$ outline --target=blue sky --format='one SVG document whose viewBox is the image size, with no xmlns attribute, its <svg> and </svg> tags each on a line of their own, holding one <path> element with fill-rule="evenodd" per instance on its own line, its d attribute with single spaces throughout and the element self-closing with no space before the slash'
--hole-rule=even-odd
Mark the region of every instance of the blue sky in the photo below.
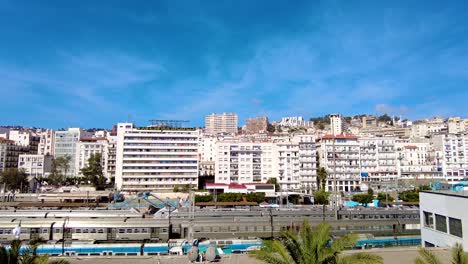
<svg viewBox="0 0 468 264">
<path fill-rule="evenodd" d="M 58 128 L 74 126 L 89 127 L 110 127 L 117 122 L 129 120 L 144 126 L 149 119 L 188 119 L 194 127 L 203 125 L 204 116 L 213 112 L 237 112 L 241 123 L 248 117 L 267 115 L 272 121 L 288 115 L 319 116 L 335 111 L 347 115 L 363 113 L 377 114 L 386 112 L 415 119 L 437 115 L 468 117 L 468 9 L 465 1 L 259 1 L 46 1 L 0 0 L 0 91 L 2 95 L 0 106 L 0 125 L 22 125 Z"/>
</svg>

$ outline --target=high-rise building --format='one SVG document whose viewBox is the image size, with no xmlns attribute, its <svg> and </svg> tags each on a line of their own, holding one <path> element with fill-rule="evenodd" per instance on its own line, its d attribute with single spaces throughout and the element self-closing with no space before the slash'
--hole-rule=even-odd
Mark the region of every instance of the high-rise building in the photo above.
<svg viewBox="0 0 468 264">
<path fill-rule="evenodd" d="M 28 154 L 29 152 L 29 147 L 15 144 L 15 142 L 11 140 L 6 139 L 2 137 L 1 139 L 0 137 L 0 173 L 1 173 L 7 169 L 13 168 L 17 168 L 18 167 L 18 163 L 19 155 L 24 154 Z"/>
<path fill-rule="evenodd" d="M 363 137 L 358 139 L 360 147 L 360 164 L 362 181 L 369 182 L 395 181 L 398 176 L 397 161 L 396 149 L 395 144 L 396 138 L 392 137 Z"/>
<path fill-rule="evenodd" d="M 360 148 L 358 140 L 358 137 L 346 134 L 336 135 L 326 135 L 318 139 L 317 146 L 317 150 L 321 167 L 324 167 L 328 174 L 326 188 L 329 191 L 334 191 L 335 182 L 336 180 L 337 192 L 342 191 L 346 192 L 350 191 L 354 191 L 359 188 L 361 179 L 360 174 Z"/>
<path fill-rule="evenodd" d="M 329 115 L 330 121 L 330 131 L 332 135 L 337 135 L 342 134 L 343 130 L 343 124 L 341 115 L 337 114 L 331 114 Z"/>
<path fill-rule="evenodd" d="M 38 147 L 37 154 L 42 155 L 54 155 L 54 150 L 55 134 L 53 130 L 49 129 L 45 130 L 41 130 L 36 132 L 40 140 L 39 141 Z"/>
<path fill-rule="evenodd" d="M 446 181 L 453 182 L 462 181 L 466 177 L 468 177 L 468 133 L 466 134 L 446 134 L 432 135 L 431 140 L 432 146 L 434 147 L 436 163 L 446 177 Z"/>
<path fill-rule="evenodd" d="M 55 158 L 69 156 L 70 158 L 68 169 L 65 176 L 68 177 L 72 177 L 77 176 L 78 172 L 75 167 L 76 159 L 76 152 L 77 152 L 76 148 L 77 144 L 80 140 L 82 138 L 86 137 L 85 133 L 82 129 L 78 128 L 70 128 L 65 131 L 56 131 L 55 134 L 54 154 Z"/>
<path fill-rule="evenodd" d="M 191 128 L 151 127 L 143 127 L 139 128 L 130 123 L 118 123 L 117 129 L 116 168 L 115 181 L 117 189 L 125 191 L 149 191 L 170 192 L 176 187 L 181 187 L 189 185 L 196 189 L 198 182 L 198 153 L 199 131 Z"/>
<path fill-rule="evenodd" d="M 237 133 L 238 129 L 238 118 L 237 114 L 232 113 L 228 113 L 218 114 L 213 113 L 205 117 L 205 133 L 211 135 L 226 133 Z"/>
</svg>

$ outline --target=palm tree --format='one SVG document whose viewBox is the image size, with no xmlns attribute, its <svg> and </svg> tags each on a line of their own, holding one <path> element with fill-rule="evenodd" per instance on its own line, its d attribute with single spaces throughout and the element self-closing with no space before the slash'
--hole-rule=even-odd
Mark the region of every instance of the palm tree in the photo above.
<svg viewBox="0 0 468 264">
<path fill-rule="evenodd" d="M 36 249 L 39 244 L 32 244 L 26 249 L 20 252 L 21 246 L 21 240 L 14 240 L 10 242 L 10 248 L 9 250 L 3 246 L 0 246 L 0 263 L 5 264 L 69 264 L 69 262 L 65 260 L 55 260 L 49 261 L 49 256 L 40 256 L 36 255 Z"/>
<path fill-rule="evenodd" d="M 414 263 L 417 264 L 441 264 L 443 263 L 440 259 L 427 249 L 422 247 L 419 251 L 420 256 L 416 258 Z M 468 254 L 463 251 L 463 247 L 458 242 L 452 250 L 452 259 L 451 264 L 468 264 Z"/>
<path fill-rule="evenodd" d="M 314 203 L 323 205 L 322 206 L 322 216 L 324 222 L 325 220 L 325 210 L 326 206 L 329 202 L 329 193 L 324 191 L 324 189 L 321 189 L 321 190 L 314 192 Z"/>
<path fill-rule="evenodd" d="M 328 174 L 325 168 L 324 167 L 320 167 L 317 172 L 317 174 L 318 188 L 324 190 L 326 185 L 326 180 L 328 176 Z"/>
<path fill-rule="evenodd" d="M 339 255 L 344 249 L 354 246 L 357 237 L 353 234 L 348 234 L 336 239 L 331 240 L 330 233 L 330 226 L 325 223 L 321 223 L 315 228 L 311 228 L 309 222 L 304 221 L 299 232 L 293 231 L 287 231 L 282 234 L 282 240 L 265 241 L 263 247 L 259 250 L 252 253 L 254 257 L 267 263 L 276 264 L 352 264 L 356 263 L 365 264 L 379 264 L 383 263 L 382 257 L 365 253 L 361 253 L 344 256 Z"/>
</svg>

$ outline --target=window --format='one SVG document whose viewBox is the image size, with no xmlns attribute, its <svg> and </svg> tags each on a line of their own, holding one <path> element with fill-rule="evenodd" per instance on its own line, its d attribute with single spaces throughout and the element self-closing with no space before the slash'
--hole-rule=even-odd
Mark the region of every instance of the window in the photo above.
<svg viewBox="0 0 468 264">
<path fill-rule="evenodd" d="M 447 227 L 446 216 L 435 214 L 436 226 L 436 230 L 446 233 L 447 231 Z"/>
<path fill-rule="evenodd" d="M 449 228 L 450 234 L 458 237 L 463 238 L 462 229 L 462 223 L 460 219 L 453 218 L 449 217 Z"/>
<path fill-rule="evenodd" d="M 434 223 L 433 214 L 429 212 L 423 211 L 424 217 L 424 225 L 425 227 L 434 228 Z"/>
</svg>

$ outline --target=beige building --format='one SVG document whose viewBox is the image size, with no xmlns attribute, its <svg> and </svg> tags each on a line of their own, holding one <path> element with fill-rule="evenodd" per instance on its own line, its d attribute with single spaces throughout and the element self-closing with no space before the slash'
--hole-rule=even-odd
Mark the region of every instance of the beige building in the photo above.
<svg viewBox="0 0 468 264">
<path fill-rule="evenodd" d="M 205 133 L 211 135 L 226 133 L 237 133 L 238 127 L 238 118 L 237 114 L 233 113 L 229 113 L 217 114 L 213 113 L 205 117 Z"/>
<path fill-rule="evenodd" d="M 246 121 L 245 131 L 248 133 L 254 134 L 257 133 L 266 132 L 268 127 L 268 118 L 266 117 L 258 117 L 256 118 L 251 118 Z"/>
<path fill-rule="evenodd" d="M 448 128 L 448 133 L 456 134 L 459 133 L 464 132 L 466 129 L 464 119 L 462 119 L 459 117 L 450 117 L 447 122 Z"/>
</svg>

